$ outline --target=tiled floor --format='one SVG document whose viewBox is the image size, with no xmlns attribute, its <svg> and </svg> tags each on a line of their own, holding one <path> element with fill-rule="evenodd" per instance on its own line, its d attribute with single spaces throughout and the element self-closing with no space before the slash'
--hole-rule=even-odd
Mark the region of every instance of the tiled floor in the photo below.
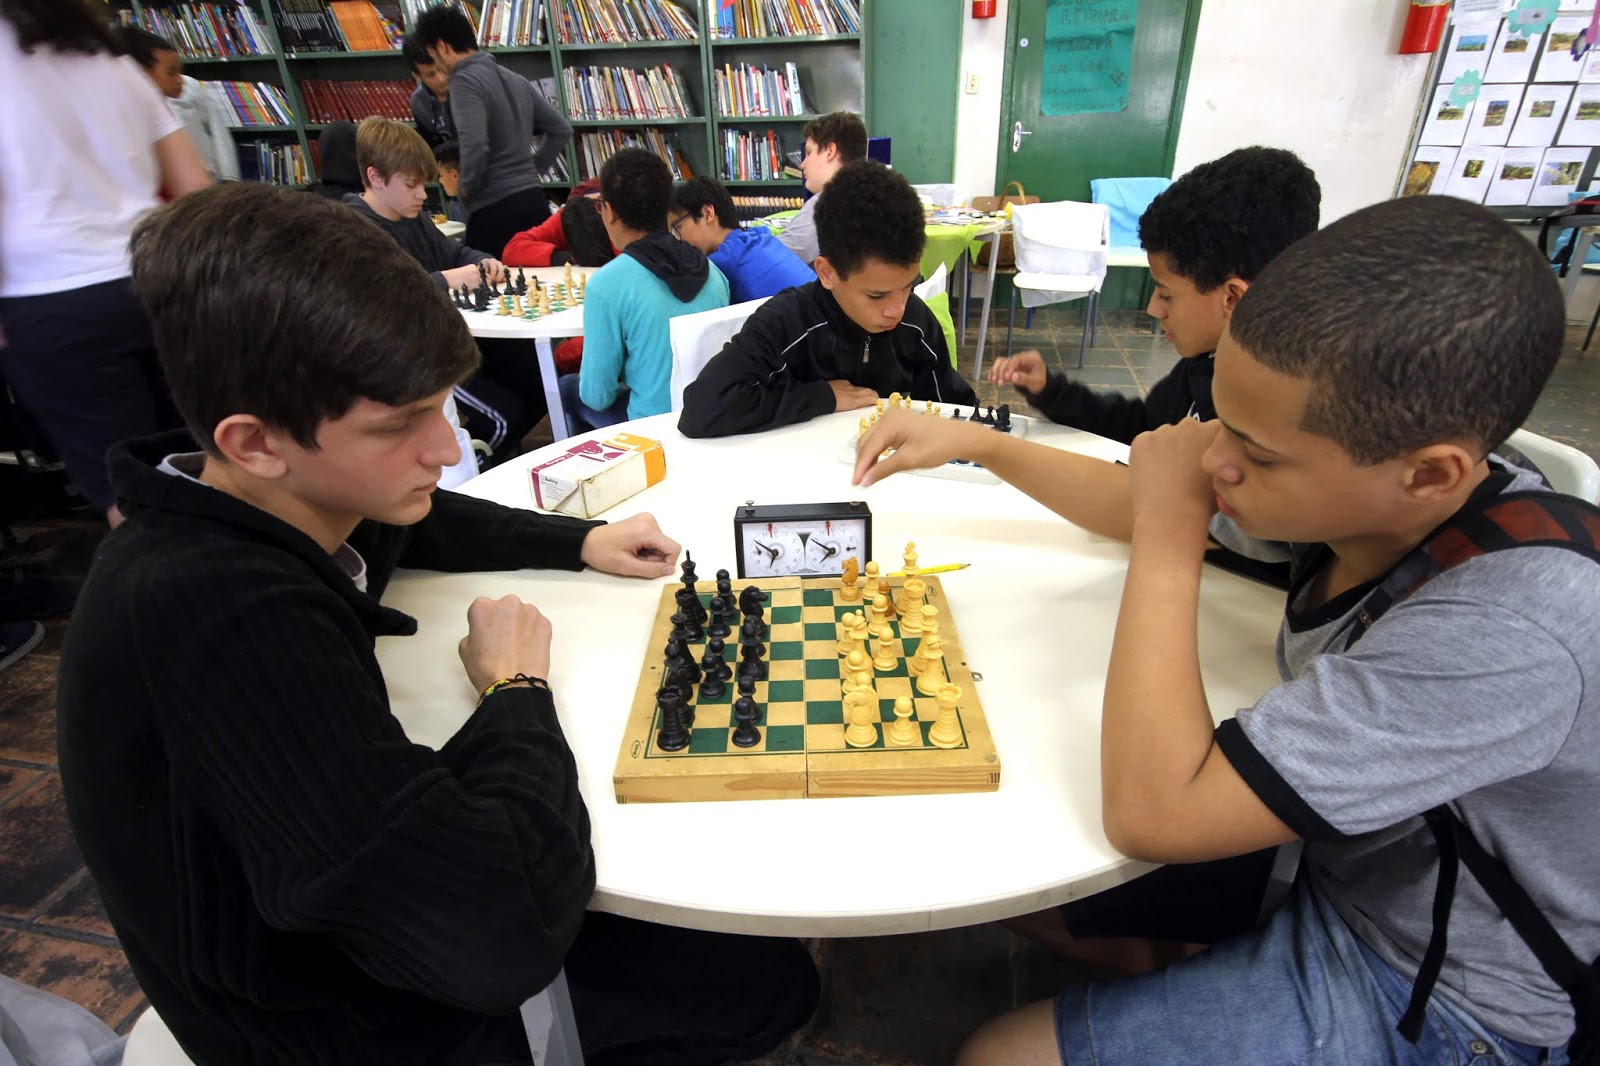
<svg viewBox="0 0 1600 1066">
<path fill-rule="evenodd" d="M 55 673 L 65 623 L 53 622 L 42 646 L 0 676 L 0 972 L 50 990 L 83 1004 L 114 1028 L 125 1029 L 144 1004 L 119 950 L 71 840 L 53 755 Z M 768 1066 L 842 1066 L 845 1062 L 903 1066 L 948 1062 L 963 1035 L 985 1019 L 1013 1005 L 1048 995 L 1083 972 L 993 925 L 917 935 L 821 942 L 816 946 L 826 978 L 825 1002 L 814 1022 Z M 1575 351 L 1583 331 L 1569 331 L 1569 348 L 1528 424 L 1531 429 L 1600 456 L 1600 350 L 1585 357 Z M 1078 379 L 1135 395 L 1144 391 L 1173 365 L 1170 350 L 1135 313 L 1112 312 Z M 1050 364 L 1065 368 L 1076 363 L 1079 327 L 1076 310 L 1046 310 L 1037 317 L 1034 330 L 1018 333 L 1017 347 L 1039 347 Z M 1006 343 L 1002 312 L 990 337 L 990 362 Z M 970 376 L 976 322 L 964 342 L 962 371 Z M 997 386 L 978 386 L 985 404 L 1009 400 Z"/>
</svg>

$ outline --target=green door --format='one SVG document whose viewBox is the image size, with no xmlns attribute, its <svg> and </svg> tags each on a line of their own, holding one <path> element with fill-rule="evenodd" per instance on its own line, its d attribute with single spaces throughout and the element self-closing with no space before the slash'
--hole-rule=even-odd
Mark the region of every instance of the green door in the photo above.
<svg viewBox="0 0 1600 1066">
<path fill-rule="evenodd" d="M 1078 0 L 1013 0 L 1010 18 L 1005 101 L 999 149 L 998 184 L 1019 180 L 1029 194 L 1045 200 L 1089 200 L 1091 178 L 1170 175 L 1201 0 Z M 1095 62 L 1108 55 L 1114 59 L 1109 84 L 1124 86 L 1127 103 L 1123 109 L 1074 114 L 1045 114 L 1041 105 L 1047 62 Z M 1096 12 L 1120 12 L 1134 9 L 1131 66 L 1124 81 L 1115 64 L 1116 51 L 1052 49 L 1047 60 L 1047 16 L 1054 35 L 1072 21 L 1095 26 Z M 1141 271 L 1115 270 L 1110 273 L 1101 299 L 1107 307 L 1141 307 L 1144 279 Z M 1103 92 L 1089 106 L 1105 106 Z"/>
</svg>

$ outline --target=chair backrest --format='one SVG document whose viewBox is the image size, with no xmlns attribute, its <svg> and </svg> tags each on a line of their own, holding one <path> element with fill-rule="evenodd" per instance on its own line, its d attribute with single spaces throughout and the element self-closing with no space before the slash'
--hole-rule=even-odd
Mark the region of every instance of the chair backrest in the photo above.
<svg viewBox="0 0 1600 1066">
<path fill-rule="evenodd" d="M 1022 272 L 1104 278 L 1109 238 L 1109 214 L 1106 205 L 1067 201 L 1012 206 L 1012 231 L 1017 267 Z"/>
<path fill-rule="evenodd" d="M 1518 428 L 1505 443 L 1510 447 L 1521 453 L 1534 463 L 1556 491 L 1581 498 L 1600 506 L 1600 465 L 1583 451 Z"/>
<path fill-rule="evenodd" d="M 444 413 L 454 431 L 462 456 L 459 462 L 453 466 L 444 468 L 439 479 L 438 486 L 443 489 L 453 489 L 474 477 L 480 472 L 472 440 L 462 424 L 453 394 L 445 398 Z"/>
<path fill-rule="evenodd" d="M 953 183 L 928 183 L 911 185 L 921 199 L 930 203 L 937 207 L 950 207 L 962 202 L 958 187 Z"/>
<path fill-rule="evenodd" d="M 673 360 L 670 382 L 671 411 L 681 411 L 684 388 L 695 379 L 707 364 L 743 326 L 745 321 L 753 311 L 766 301 L 766 297 L 756 300 L 672 318 L 668 323 Z"/>
<path fill-rule="evenodd" d="M 1164 177 L 1121 177 L 1091 179 L 1091 200 L 1106 205 L 1110 213 L 1110 244 L 1112 248 L 1136 248 L 1140 246 L 1138 231 L 1139 220 L 1154 198 L 1172 184 L 1172 179 Z"/>
</svg>

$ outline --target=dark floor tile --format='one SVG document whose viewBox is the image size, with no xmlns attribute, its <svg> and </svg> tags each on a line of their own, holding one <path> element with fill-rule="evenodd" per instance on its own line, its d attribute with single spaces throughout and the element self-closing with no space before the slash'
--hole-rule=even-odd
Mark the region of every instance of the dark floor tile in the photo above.
<svg viewBox="0 0 1600 1066">
<path fill-rule="evenodd" d="M 114 939 L 115 934 L 106 915 L 93 880 L 85 870 L 79 880 L 48 908 L 44 915 L 35 920 L 35 929 L 60 929 Z"/>
<path fill-rule="evenodd" d="M 113 1029 L 122 1024 L 143 1000 L 143 995 L 120 948 L 66 939 L 34 931 L 22 931 L 0 947 L 0 973 L 82 1005 Z"/>
<path fill-rule="evenodd" d="M 11 693 L 29 690 L 43 684 L 54 685 L 59 663 L 59 656 L 39 651 L 48 637 L 48 629 L 46 638 L 42 638 L 40 644 L 19 660 L 0 673 L 0 701 L 9 702 Z"/>
<path fill-rule="evenodd" d="M 0 677 L 4 685 L 0 692 L 0 758 L 46 766 L 52 765 L 56 762 L 55 717 L 55 679 L 53 674 L 36 679 L 24 686 L 13 686 L 5 679 L 10 671 Z"/>
<path fill-rule="evenodd" d="M 82 859 L 74 843 L 67 818 L 58 775 L 51 774 L 6 802 L 0 824 L 0 914 L 17 919 L 31 919 L 50 898 L 82 869 Z M 0 965 L 0 972 L 12 972 Z"/>
<path fill-rule="evenodd" d="M 6 800 L 19 793 L 38 780 L 46 772 L 40 769 L 19 767 L 0 764 L 0 809 L 2 809 Z"/>
</svg>

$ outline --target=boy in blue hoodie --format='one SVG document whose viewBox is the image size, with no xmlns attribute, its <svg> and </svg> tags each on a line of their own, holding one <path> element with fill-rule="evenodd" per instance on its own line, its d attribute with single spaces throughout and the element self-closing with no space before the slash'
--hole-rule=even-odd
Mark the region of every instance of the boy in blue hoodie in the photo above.
<svg viewBox="0 0 1600 1066">
<path fill-rule="evenodd" d="M 570 431 L 576 433 L 670 410 L 671 349 L 668 319 L 728 305 L 729 283 L 697 248 L 673 238 L 666 226 L 673 182 L 665 162 L 644 149 L 626 148 L 613 155 L 601 169 L 599 211 L 618 256 L 590 276 L 585 295 L 585 348 L 580 374 L 562 376 L 559 385 Z"/>
<path fill-rule="evenodd" d="M 669 230 L 682 241 L 699 249 L 727 277 L 731 304 L 769 297 L 786 289 L 816 280 L 816 272 L 765 228 L 741 229 L 733 200 L 727 189 L 719 182 L 703 175 L 674 187 L 668 220 Z"/>
</svg>

